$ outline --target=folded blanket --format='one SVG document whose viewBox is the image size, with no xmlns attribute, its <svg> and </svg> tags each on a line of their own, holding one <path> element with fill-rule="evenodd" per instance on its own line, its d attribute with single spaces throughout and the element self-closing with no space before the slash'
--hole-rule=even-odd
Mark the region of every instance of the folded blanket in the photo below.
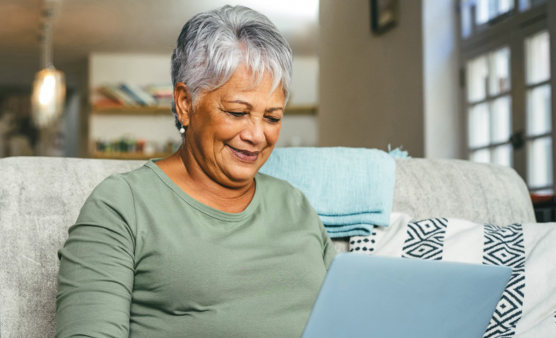
<svg viewBox="0 0 556 338">
<path fill-rule="evenodd" d="M 505 337 L 522 338 L 556 337 L 556 266 L 553 259 L 556 255 L 556 223 L 532 223 L 503 226 L 480 224 L 458 219 L 437 218 L 414 221 L 406 214 L 392 213 L 390 227 L 376 227 L 369 236 L 355 236 L 350 239 L 350 252 L 387 256 L 494 265 L 504 265 L 512 268 L 513 272 L 483 338 Z"/>
<path fill-rule="evenodd" d="M 344 237 L 358 235 L 369 235 L 373 225 L 385 226 L 389 224 L 390 213 L 392 208 L 395 177 L 395 160 L 384 151 L 373 149 L 335 147 L 337 148 L 283 148 L 275 149 L 260 172 L 285 180 L 302 191 L 307 197 L 317 212 L 331 237 Z"/>
</svg>

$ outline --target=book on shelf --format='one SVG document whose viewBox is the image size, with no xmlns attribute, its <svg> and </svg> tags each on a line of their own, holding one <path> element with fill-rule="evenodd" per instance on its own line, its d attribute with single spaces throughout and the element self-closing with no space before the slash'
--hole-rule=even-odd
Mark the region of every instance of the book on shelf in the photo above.
<svg viewBox="0 0 556 338">
<path fill-rule="evenodd" d="M 97 109 L 116 109 L 126 107 L 119 101 L 118 101 L 111 99 L 102 98 L 95 101 L 93 106 Z"/>
<path fill-rule="evenodd" d="M 172 85 L 170 84 L 159 84 L 155 85 L 150 85 L 146 87 L 146 90 L 150 93 L 156 98 L 172 98 L 174 89 Z"/>
<path fill-rule="evenodd" d="M 122 90 L 132 97 L 136 102 L 143 106 L 152 106 L 156 105 L 156 101 L 154 97 L 149 93 L 140 87 L 134 84 L 129 83 L 125 83 L 120 86 L 121 90 Z"/>
<path fill-rule="evenodd" d="M 106 98 L 114 100 L 118 102 L 124 106 L 131 106 L 136 105 L 136 101 L 130 96 L 116 85 L 105 85 L 98 88 L 99 93 L 103 95 Z"/>
<path fill-rule="evenodd" d="M 150 85 L 144 87 L 129 83 L 117 84 L 106 84 L 99 87 L 92 99 L 92 104 L 95 108 L 106 109 L 144 106 L 142 107 L 162 108 L 170 107 L 173 100 L 173 89 L 172 85 Z"/>
</svg>

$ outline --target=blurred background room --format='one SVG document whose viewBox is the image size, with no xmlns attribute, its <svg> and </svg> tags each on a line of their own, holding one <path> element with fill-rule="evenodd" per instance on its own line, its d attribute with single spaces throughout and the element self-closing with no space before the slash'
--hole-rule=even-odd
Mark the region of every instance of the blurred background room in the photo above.
<svg viewBox="0 0 556 338">
<path fill-rule="evenodd" d="M 552 114 L 556 103 L 551 93 L 556 81 L 551 72 L 556 64 L 556 0 L 273 0 L 0 0 L 0 156 L 49 156 L 124 159 L 145 159 L 166 156 L 176 150 L 181 140 L 169 108 L 173 90 L 170 78 L 170 56 L 182 27 L 194 14 L 227 4 L 248 6 L 268 16 L 290 42 L 294 56 L 294 70 L 291 96 L 287 106 L 278 146 L 339 146 L 387 149 L 401 147 L 413 157 L 464 159 L 513 167 L 526 181 L 537 205 L 553 205 L 556 122 Z"/>
</svg>

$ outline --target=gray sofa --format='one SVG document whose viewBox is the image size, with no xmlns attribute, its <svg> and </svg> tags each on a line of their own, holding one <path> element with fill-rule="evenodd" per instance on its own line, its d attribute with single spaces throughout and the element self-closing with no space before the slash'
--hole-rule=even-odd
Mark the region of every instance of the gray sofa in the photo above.
<svg viewBox="0 0 556 338">
<path fill-rule="evenodd" d="M 0 159 L 0 338 L 39 337 L 52 337 L 54 332 L 56 281 L 58 266 L 57 250 L 62 247 L 67 235 L 67 229 L 76 219 L 80 208 L 91 191 L 101 180 L 113 173 L 129 171 L 142 165 L 144 161 L 124 161 L 63 158 L 14 157 Z M 535 222 L 534 213 L 526 186 L 521 178 L 511 169 L 494 165 L 485 165 L 455 160 L 399 159 L 397 163 L 393 210 L 410 214 L 416 219 L 434 217 L 454 217 L 480 222 L 503 225 L 518 222 Z M 347 251 L 347 239 L 340 239 L 334 241 L 338 251 Z"/>
</svg>

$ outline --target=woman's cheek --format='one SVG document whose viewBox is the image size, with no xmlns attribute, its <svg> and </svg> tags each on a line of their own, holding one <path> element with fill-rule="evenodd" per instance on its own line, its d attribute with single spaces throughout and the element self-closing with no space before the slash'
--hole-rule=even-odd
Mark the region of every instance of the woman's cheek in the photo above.
<svg viewBox="0 0 556 338">
<path fill-rule="evenodd" d="M 277 141 L 278 140 L 281 128 L 281 124 L 279 123 L 280 124 L 272 125 L 269 129 L 269 130 L 266 134 L 267 141 L 270 145 L 274 145 Z"/>
</svg>

